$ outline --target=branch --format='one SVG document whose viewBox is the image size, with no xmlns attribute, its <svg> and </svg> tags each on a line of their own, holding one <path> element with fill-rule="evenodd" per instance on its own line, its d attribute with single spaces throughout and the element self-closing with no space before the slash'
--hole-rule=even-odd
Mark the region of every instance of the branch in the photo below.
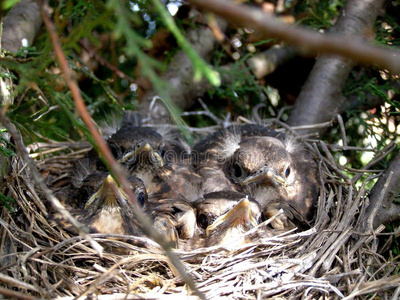
<svg viewBox="0 0 400 300">
<path fill-rule="evenodd" d="M 126 177 L 124 169 L 119 165 L 113 156 L 109 148 L 101 136 L 95 124 L 89 114 L 79 90 L 77 83 L 71 76 L 71 70 L 69 66 L 65 55 L 62 50 L 60 41 L 55 29 L 54 25 L 49 18 L 46 13 L 42 8 L 40 12 L 52 42 L 53 47 L 65 80 L 71 92 L 77 110 L 93 137 L 101 153 L 108 163 L 111 170 L 127 195 L 132 205 L 134 217 L 136 218 L 140 227 L 146 235 L 155 241 L 164 249 L 165 253 L 189 287 L 201 298 L 205 300 L 205 296 L 199 291 L 190 275 L 186 272 L 183 264 L 171 250 L 171 246 L 164 239 L 153 227 L 148 217 L 143 214 L 140 208 L 136 197 L 131 189 Z"/>
<path fill-rule="evenodd" d="M 383 69 L 387 69 L 396 74 L 400 72 L 400 52 L 386 49 L 388 48 L 373 46 L 368 43 L 349 37 L 344 37 L 338 33 L 322 34 L 304 28 L 292 26 L 278 21 L 270 15 L 259 10 L 235 4 L 231 1 L 215 0 L 201 1 L 203 0 L 188 0 L 195 6 L 210 11 L 234 23 L 252 28 L 261 34 L 262 37 L 269 38 L 273 37 L 286 42 L 297 47 L 304 53 L 316 55 L 320 53 L 335 54 L 350 58 L 362 63 L 370 65 L 374 64 Z M 367 12 L 371 19 L 375 19 L 383 0 L 353 1 L 350 0 L 344 11 L 346 11 L 345 16 L 349 16 L 354 9 L 348 10 L 353 2 L 361 8 L 369 4 L 373 9 Z M 356 25 L 356 19 L 353 24 Z M 346 26 L 351 24 L 346 23 Z"/>
<path fill-rule="evenodd" d="M 394 199 L 400 191 L 400 152 L 395 156 L 392 160 L 389 166 L 375 184 L 370 193 L 369 199 L 370 203 L 366 211 L 364 222 L 364 230 L 368 229 L 368 219 L 374 219 L 369 223 L 373 224 L 373 228 L 377 228 L 381 224 L 385 224 L 396 219 L 399 219 L 400 215 L 400 205 L 393 202 Z"/>
<path fill-rule="evenodd" d="M 253 56 L 247 60 L 248 65 L 251 67 L 253 72 L 257 79 L 263 78 L 265 76 L 274 72 L 278 66 L 283 64 L 296 56 L 298 53 L 294 48 L 290 47 L 273 47 L 265 51 L 257 54 Z"/>
<path fill-rule="evenodd" d="M 42 22 L 40 16 L 38 4 L 33 0 L 22 0 L 14 5 L 3 21 L 3 34 L 1 43 L 3 49 L 11 52 L 15 52 L 23 46 L 23 40 L 27 40 L 25 46 L 31 45 L 35 37 L 41 26 Z"/>
<path fill-rule="evenodd" d="M 340 96 L 348 76 L 356 61 L 368 62 L 367 60 L 363 61 L 359 59 L 358 55 L 351 55 L 346 58 L 334 56 L 321 55 L 317 60 L 310 74 L 297 99 L 292 112 L 288 121 L 291 126 L 319 123 L 333 119 L 338 114 L 342 113 L 346 105 L 346 98 Z M 356 40 L 367 31 L 371 30 L 375 21 L 383 0 L 369 0 L 365 1 L 357 0 L 349 0 L 343 10 L 343 12 L 337 22 L 332 29 L 336 33 L 343 35 L 341 44 L 345 47 L 351 47 L 357 45 L 363 45 L 367 49 L 371 49 L 371 53 L 376 50 L 375 55 L 379 56 L 385 54 L 378 47 L 374 47 Z M 370 63 L 375 63 L 381 67 L 385 68 L 387 66 L 378 62 L 380 58 L 371 56 L 368 59 Z M 397 54 L 392 55 L 390 50 L 385 55 L 396 64 L 399 58 Z M 327 129 L 321 129 L 317 131 L 321 136 Z M 350 36 L 353 36 L 353 41 L 349 41 Z M 398 70 L 392 69 L 392 72 L 398 72 Z M 312 132 L 314 130 L 309 130 L 304 133 Z M 348 58 L 354 59 L 349 61 Z"/>
</svg>

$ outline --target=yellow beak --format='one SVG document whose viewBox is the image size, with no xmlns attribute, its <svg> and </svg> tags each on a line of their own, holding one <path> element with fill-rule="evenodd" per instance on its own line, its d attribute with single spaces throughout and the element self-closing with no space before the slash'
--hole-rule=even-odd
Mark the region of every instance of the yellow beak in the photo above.
<svg viewBox="0 0 400 300">
<path fill-rule="evenodd" d="M 264 167 L 264 168 L 254 174 L 249 176 L 243 180 L 239 183 L 242 187 L 251 183 L 265 180 L 274 184 L 278 183 L 284 186 L 287 186 L 287 183 L 285 179 L 281 176 L 276 174 L 276 172 L 270 168 L 266 167 Z"/>
<path fill-rule="evenodd" d="M 164 165 L 164 161 L 160 155 L 155 151 L 149 143 L 144 143 L 144 144 L 140 146 L 136 149 L 128 152 L 122 158 L 118 160 L 119 163 L 123 163 L 125 162 L 132 157 L 140 157 L 141 152 L 142 153 L 149 153 L 149 156 L 154 165 L 158 167 L 163 167 Z"/>
<path fill-rule="evenodd" d="M 119 200 L 125 199 L 127 198 L 125 194 L 114 179 L 109 174 L 99 189 L 96 193 L 92 195 L 85 205 L 85 209 L 91 209 L 95 210 L 103 206 L 116 206 Z"/>
<path fill-rule="evenodd" d="M 249 200 L 247 198 L 244 198 L 229 211 L 215 220 L 213 224 L 209 225 L 206 229 L 206 235 L 209 236 L 217 228 L 222 227 L 221 230 L 241 226 L 258 226 L 257 222 L 252 214 Z"/>
</svg>

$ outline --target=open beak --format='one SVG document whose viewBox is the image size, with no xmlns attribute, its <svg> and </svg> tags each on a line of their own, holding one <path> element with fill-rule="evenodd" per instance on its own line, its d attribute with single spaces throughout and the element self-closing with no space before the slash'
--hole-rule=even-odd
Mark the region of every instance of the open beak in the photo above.
<svg viewBox="0 0 400 300">
<path fill-rule="evenodd" d="M 222 231 L 223 230 L 240 226 L 246 227 L 250 226 L 254 227 L 258 225 L 255 219 L 252 214 L 249 200 L 247 198 L 244 198 L 229 211 L 215 220 L 213 224 L 209 225 L 206 229 L 206 235 L 208 236 L 219 227 Z"/>
<path fill-rule="evenodd" d="M 96 210 L 100 207 L 107 206 L 117 206 L 122 200 L 127 199 L 125 194 L 122 189 L 118 186 L 117 182 L 113 179 L 111 175 L 108 175 L 99 189 L 96 193 L 92 195 L 85 205 L 85 209 L 91 209 Z"/>
<path fill-rule="evenodd" d="M 244 186 L 254 182 L 260 182 L 265 181 L 270 182 L 276 185 L 281 184 L 279 185 L 287 186 L 287 183 L 285 179 L 281 176 L 276 174 L 276 172 L 272 169 L 268 167 L 265 167 L 253 174 L 247 177 L 239 183 L 242 186 Z"/>
<path fill-rule="evenodd" d="M 160 155 L 155 151 L 149 143 L 143 143 L 143 145 L 139 146 L 137 149 L 130 151 L 124 155 L 121 159 L 118 160 L 119 163 L 123 163 L 133 157 L 140 157 L 141 153 L 148 153 L 151 161 L 156 167 L 163 167 L 164 165 L 164 161 Z"/>
</svg>

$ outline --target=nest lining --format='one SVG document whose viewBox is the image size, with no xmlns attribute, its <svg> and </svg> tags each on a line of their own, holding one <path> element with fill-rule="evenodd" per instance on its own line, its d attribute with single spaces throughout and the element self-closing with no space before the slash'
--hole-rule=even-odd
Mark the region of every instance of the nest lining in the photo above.
<svg viewBox="0 0 400 300">
<path fill-rule="evenodd" d="M 317 140 L 304 139 L 305 146 L 318 157 L 320 180 L 324 183 L 320 194 L 314 227 L 302 232 L 293 230 L 276 236 L 260 239 L 239 247 L 219 246 L 198 249 L 188 252 L 177 249 L 176 253 L 196 282 L 199 289 L 209 298 L 219 297 L 240 298 L 279 297 L 297 299 L 313 299 L 321 297 L 351 299 L 367 295 L 371 296 L 394 297 L 399 294 L 400 277 L 395 274 L 397 258 L 386 258 L 381 255 L 382 249 L 378 249 L 377 236 L 384 230 L 383 225 L 372 232 L 358 232 L 365 217 L 365 210 L 368 204 L 366 184 L 380 175 L 374 171 L 346 169 L 335 162 L 329 148 L 336 148 Z M 132 237 L 102 234 L 92 234 L 93 239 L 105 247 L 101 258 L 88 241 L 79 236 L 71 236 L 61 228 L 50 225 L 48 220 L 49 206 L 36 191 L 29 174 L 29 170 L 21 159 L 13 158 L 12 171 L 6 182 L 9 197 L 16 199 L 18 208 L 13 214 L 3 207 L 0 222 L 0 279 L 6 292 L 15 292 L 14 297 L 31 297 L 68 299 L 72 297 L 82 298 L 96 295 L 100 299 L 131 299 L 139 297 L 161 299 L 170 297 L 191 295 L 184 281 L 159 247 L 152 241 L 146 242 L 155 247 L 145 248 L 137 246 L 144 238 L 138 238 L 132 243 Z M 41 144 L 41 155 L 34 154 L 38 166 L 49 185 L 56 189 L 62 185 L 73 162 L 87 151 L 87 144 L 81 143 L 72 145 L 53 143 Z M 359 187 L 354 184 L 362 176 L 366 177 Z M 375 159 L 381 159 L 391 152 L 391 148 Z M 344 172 L 353 175 L 352 180 Z"/>
</svg>

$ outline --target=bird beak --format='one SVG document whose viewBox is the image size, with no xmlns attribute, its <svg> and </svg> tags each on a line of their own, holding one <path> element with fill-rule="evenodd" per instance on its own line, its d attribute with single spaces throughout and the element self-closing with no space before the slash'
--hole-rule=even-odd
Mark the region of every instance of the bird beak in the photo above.
<svg viewBox="0 0 400 300">
<path fill-rule="evenodd" d="M 157 167 L 159 167 L 159 168 L 164 166 L 164 161 L 163 159 L 158 153 L 153 150 L 152 150 L 148 153 L 150 153 L 150 158 L 153 164 Z"/>
<path fill-rule="evenodd" d="M 100 207 L 105 206 L 117 206 L 121 200 L 127 199 L 126 195 L 118 185 L 117 182 L 113 179 L 111 175 L 108 175 L 99 189 L 94 195 L 92 195 L 85 205 L 85 209 L 94 208 L 92 209 L 96 210 Z"/>
<path fill-rule="evenodd" d="M 243 180 L 239 183 L 242 186 L 244 186 L 254 182 L 266 181 L 271 182 L 275 185 L 280 184 L 286 187 L 287 183 L 285 179 L 281 176 L 276 174 L 274 170 L 268 167 L 264 167 L 264 168 L 249 176 Z"/>
<path fill-rule="evenodd" d="M 246 227 L 250 225 L 254 227 L 258 225 L 257 222 L 253 216 L 252 213 L 249 200 L 247 198 L 244 198 L 230 210 L 230 211 L 216 219 L 213 224 L 209 225 L 206 229 L 206 235 L 208 236 L 219 226 L 223 225 L 222 229 L 226 229 L 241 226 Z"/>
<path fill-rule="evenodd" d="M 125 162 L 132 157 L 139 157 L 141 153 L 149 153 L 149 156 L 152 163 L 157 167 L 163 167 L 164 165 L 164 161 L 160 155 L 155 151 L 149 143 L 144 143 L 136 149 L 128 152 L 122 158 L 118 160 L 119 163 L 123 163 Z"/>
</svg>

